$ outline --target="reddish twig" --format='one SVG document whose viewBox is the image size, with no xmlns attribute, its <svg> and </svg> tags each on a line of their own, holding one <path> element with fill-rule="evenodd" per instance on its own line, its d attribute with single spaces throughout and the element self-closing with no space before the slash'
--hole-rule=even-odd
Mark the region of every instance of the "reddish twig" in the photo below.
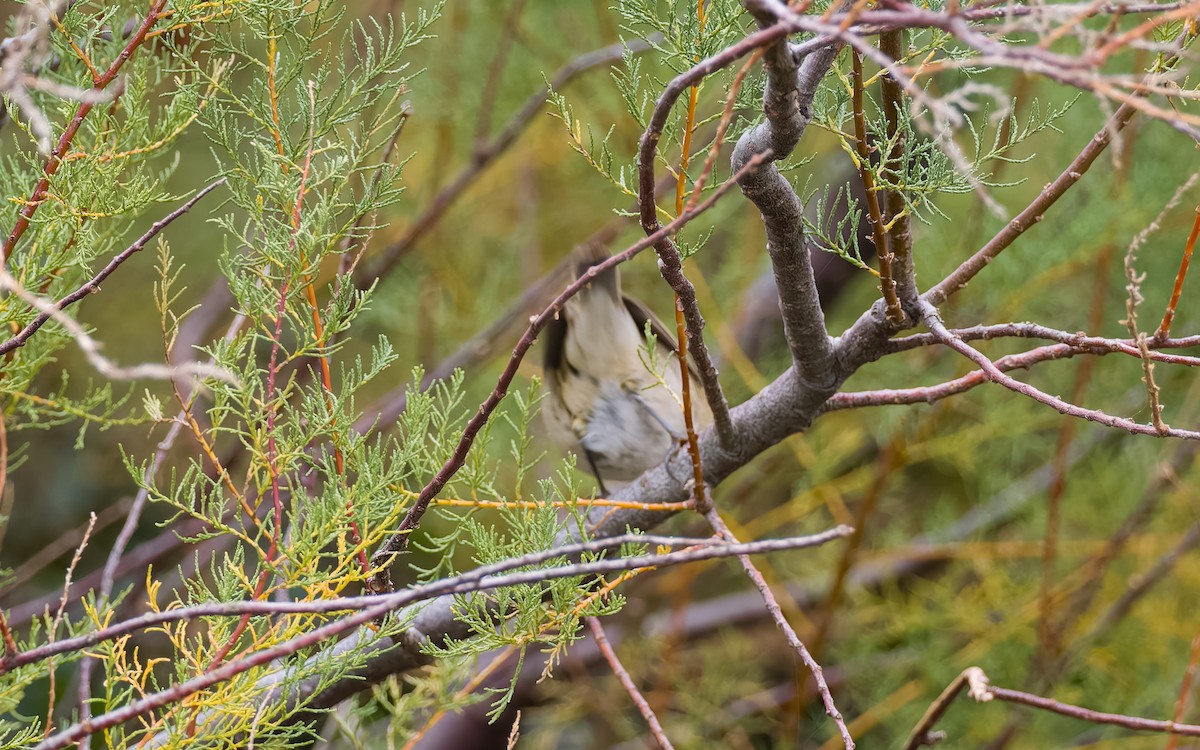
<svg viewBox="0 0 1200 750">
<path fill-rule="evenodd" d="M 5 264 L 27 229 L 34 214 L 47 196 L 51 179 L 57 172 L 74 138 L 85 119 L 99 99 L 98 97 L 85 97 L 61 135 L 54 150 L 44 166 L 43 175 L 20 211 L 15 225 L 0 249 L 0 265 Z M 153 0 L 146 16 L 138 26 L 116 58 L 93 84 L 92 94 L 100 94 L 116 79 L 124 64 L 143 43 L 147 34 L 159 18 L 168 0 Z"/>
<path fill-rule="evenodd" d="M 1200 432 L 1173 428 L 1161 432 L 1157 427 L 1106 414 L 1098 410 L 1085 409 L 1046 393 L 1033 386 L 1016 380 L 1003 373 L 991 360 L 951 333 L 942 322 L 936 309 L 927 302 L 921 301 L 920 308 L 923 320 L 933 333 L 942 339 L 945 344 L 977 364 L 983 371 L 987 379 L 997 383 L 1015 392 L 1048 406 L 1065 415 L 1097 422 L 1106 426 L 1120 428 L 1132 433 L 1163 437 L 1167 436 L 1190 439 L 1200 439 Z"/>
<path fill-rule="evenodd" d="M 675 353 L 680 367 L 681 399 L 687 449 L 692 465 L 697 509 L 704 513 L 711 505 L 705 491 L 702 465 L 692 407 L 691 372 L 688 361 L 689 335 L 686 311 L 699 318 L 700 314 L 693 287 L 691 291 L 691 306 L 686 303 L 688 284 L 677 253 L 664 255 L 664 249 L 671 244 L 668 238 L 654 246 L 660 257 L 660 267 L 668 283 L 673 278 L 681 279 L 683 284 L 678 286 L 673 282 L 677 348 Z M 684 199 L 686 192 L 687 169 L 691 159 L 691 145 L 695 121 L 699 90 L 698 83 L 689 87 L 688 105 L 684 123 L 684 133 L 676 185 L 675 213 L 677 217 L 685 213 Z M 696 8 L 699 32 L 702 36 L 707 18 L 705 0 L 697 0 Z M 696 345 L 698 352 L 704 349 L 703 339 L 699 338 Z M 646 712 L 652 717 L 653 713 L 647 703 Z M 643 230 L 653 231 L 643 221 Z M 639 203 L 644 204 L 645 198 L 639 194 Z M 656 204 L 655 195 L 649 197 L 650 202 Z M 722 134 L 718 127 L 718 138 Z M 720 390 L 719 381 L 715 387 Z M 708 358 L 704 351 L 701 356 Z M 662 225 L 655 221 L 656 227 Z"/>
<path fill-rule="evenodd" d="M 934 744 L 939 738 L 930 737 L 930 731 L 965 685 L 970 685 L 970 694 L 973 699 L 982 703 L 998 700 L 1048 711 L 1094 724 L 1111 725 L 1139 731 L 1163 732 L 1183 736 L 1200 737 L 1200 726 L 1096 711 L 1025 692 L 992 686 L 983 671 L 976 667 L 971 667 L 960 674 L 933 704 L 914 730 L 904 746 L 904 750 L 915 750 L 921 746 Z"/>
<path fill-rule="evenodd" d="M 1086 355 L 1101 356 L 1116 352 L 1139 357 L 1135 344 L 1128 340 L 1103 339 L 1056 331 L 1031 324 L 1003 324 L 996 326 L 981 326 L 971 329 L 954 329 L 949 332 L 960 340 L 987 339 L 1010 335 L 1043 338 L 1062 338 L 1064 342 L 1002 357 L 993 363 L 1001 372 L 1030 368 L 1038 363 Z M 969 390 L 988 381 L 988 375 L 982 370 L 976 370 L 961 377 L 935 385 L 910 388 L 836 393 L 825 404 L 826 411 L 875 406 L 931 403 Z M 931 343 L 941 343 L 931 334 L 918 334 L 890 342 L 900 351 Z M 1200 366 L 1200 358 L 1166 354 L 1150 349 L 1150 356 L 1154 361 L 1196 367 Z M 1148 343 L 1152 346 L 1200 347 L 1200 336 Z"/>
<path fill-rule="evenodd" d="M 627 670 L 622 665 L 606 636 L 598 618 L 588 616 L 585 620 L 592 634 L 598 648 L 616 677 L 648 724 L 651 734 L 662 750 L 675 750 L 653 710 L 637 687 Z"/>
<path fill-rule="evenodd" d="M 8 624 L 7 620 L 1 610 L 0 613 L 0 635 L 3 639 L 4 649 L 4 660 L 10 661 L 17 656 L 19 650 Z"/>
<path fill-rule="evenodd" d="M 1192 686 L 1200 658 L 1200 631 L 1198 631 L 1192 640 L 1189 652 L 1189 656 L 1174 709 L 1172 721 L 1177 724 L 1181 722 L 1187 707 L 1192 690 Z M 1178 743 L 1178 735 L 1172 734 L 1166 746 L 1166 750 L 1176 750 Z"/>
<path fill-rule="evenodd" d="M 639 215 L 642 227 L 647 235 L 659 235 L 661 227 L 654 191 L 657 148 L 672 108 L 682 94 L 708 76 L 730 65 L 748 54 L 786 38 L 787 29 L 779 24 L 756 32 L 695 65 L 669 82 L 657 101 L 639 145 L 638 166 Z M 691 339 L 693 356 L 714 420 L 714 429 L 722 446 L 731 446 L 735 435 L 728 403 L 721 388 L 716 369 L 703 342 L 703 323 L 695 299 L 695 289 L 682 273 L 678 250 L 664 233 L 654 244 L 659 257 L 661 273 L 683 301 L 688 335 Z"/>
<path fill-rule="evenodd" d="M 1154 336 L 1154 340 L 1164 340 L 1169 338 L 1171 327 L 1181 295 L 1184 282 L 1198 237 L 1200 237 L 1200 206 L 1198 206 L 1193 226 L 1186 243 L 1179 268 L 1174 283 L 1173 291 L 1159 326 Z"/>
<path fill-rule="evenodd" d="M 763 51 L 760 47 L 751 54 L 735 74 L 730 86 L 717 128 L 716 134 L 709 149 L 703 166 L 695 181 L 691 195 L 684 210 L 691 210 L 699 200 L 704 186 L 711 175 L 729 126 L 732 122 L 737 95 L 743 86 L 745 78 L 756 62 L 761 59 Z"/>
<path fill-rule="evenodd" d="M 282 330 L 289 292 L 289 280 L 285 277 L 281 282 L 275 314 L 275 321 L 263 400 L 267 410 L 265 427 L 267 436 L 266 459 L 270 482 L 271 503 L 274 518 L 264 567 L 259 575 L 251 597 L 256 599 L 263 595 L 272 574 L 271 564 L 278 555 L 283 532 L 283 507 L 280 483 L 281 472 L 278 463 L 276 421 L 279 405 L 276 398 L 276 383 L 279 355 L 282 345 Z M 314 119 L 310 121 L 308 144 L 291 217 L 291 230 L 289 240 L 289 253 L 295 255 L 304 199 L 309 178 L 314 147 L 315 115 L 315 100 L 310 110 Z M 206 671 L 210 672 L 220 665 L 232 650 L 249 624 L 249 616 L 245 614 L 234 628 L 226 642 L 216 653 Z M 309 82 L 309 100 L 315 97 L 313 83 Z"/>
<path fill-rule="evenodd" d="M 1043 339 L 1064 344 L 1076 349 L 1098 353 L 1120 353 L 1135 357 L 1142 356 L 1134 339 L 1120 339 L 1092 336 L 1082 333 L 1073 333 L 1033 323 L 1004 323 L 976 326 L 950 330 L 955 336 L 965 341 L 1013 338 Z M 887 343 L 887 354 L 943 343 L 936 335 L 926 333 L 897 338 Z M 1200 346 L 1200 335 L 1148 342 L 1152 352 L 1167 348 L 1188 348 Z M 1158 362 L 1191 366 L 1200 365 L 1200 358 L 1180 355 L 1163 355 L 1154 359 Z"/>
</svg>

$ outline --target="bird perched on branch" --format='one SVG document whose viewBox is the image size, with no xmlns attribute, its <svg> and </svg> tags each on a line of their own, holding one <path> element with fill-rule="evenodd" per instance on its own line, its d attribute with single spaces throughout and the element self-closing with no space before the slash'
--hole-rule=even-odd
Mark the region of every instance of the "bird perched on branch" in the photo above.
<svg viewBox="0 0 1200 750">
<path fill-rule="evenodd" d="M 619 272 L 615 266 L 597 275 L 586 287 L 566 302 L 564 311 L 546 328 L 544 368 L 549 395 L 543 408 L 550 438 L 563 447 L 580 453 L 599 482 L 601 494 L 607 494 L 606 482 L 627 482 L 662 461 L 673 447 L 687 439 L 681 399 L 681 371 L 674 337 L 644 304 L 622 293 Z M 700 388 L 694 367 L 690 362 L 693 424 L 698 433 L 712 422 L 712 414 Z M 577 254 L 573 264 L 577 278 L 609 257 L 602 249 L 590 248 Z M 648 347 L 647 327 L 654 340 L 653 354 Z"/>
</svg>

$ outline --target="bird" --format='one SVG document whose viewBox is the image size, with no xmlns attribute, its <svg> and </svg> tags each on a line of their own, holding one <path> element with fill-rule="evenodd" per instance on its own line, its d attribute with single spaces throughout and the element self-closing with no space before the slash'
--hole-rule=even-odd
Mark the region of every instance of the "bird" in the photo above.
<svg viewBox="0 0 1200 750">
<path fill-rule="evenodd" d="M 607 496 L 609 486 L 630 481 L 663 461 L 673 448 L 686 442 L 686 428 L 681 399 L 682 379 L 675 338 L 645 304 L 622 293 L 619 271 L 615 266 L 598 273 L 584 288 L 565 302 L 563 310 L 548 324 L 544 337 L 544 382 L 548 394 L 542 411 L 549 438 L 563 448 L 580 453 L 595 476 L 601 496 Z M 572 260 L 575 277 L 581 277 L 610 256 L 602 249 L 591 246 L 578 250 Z M 693 427 L 698 433 L 711 424 L 713 415 L 698 387 L 691 387 Z M 648 356 L 646 329 L 653 333 L 655 357 Z M 693 363 L 688 362 L 691 383 L 700 382 Z M 658 373 L 650 370 L 657 363 Z"/>
</svg>

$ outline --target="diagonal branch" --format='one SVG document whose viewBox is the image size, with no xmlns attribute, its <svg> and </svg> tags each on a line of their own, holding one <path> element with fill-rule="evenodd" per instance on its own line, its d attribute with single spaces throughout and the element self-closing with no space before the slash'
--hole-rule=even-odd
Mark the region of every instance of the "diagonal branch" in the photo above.
<svg viewBox="0 0 1200 750">
<path fill-rule="evenodd" d="M 1200 431 L 1172 428 L 1162 429 L 1150 424 L 1139 423 L 1129 419 L 1109 415 L 1097 410 L 1088 409 L 1072 404 L 1004 374 L 990 359 L 957 337 L 944 325 L 936 308 L 926 301 L 922 300 L 919 308 L 923 321 L 933 334 L 941 339 L 943 343 L 977 364 L 989 380 L 1050 407 L 1067 416 L 1084 419 L 1137 434 L 1200 440 Z"/>
<path fill-rule="evenodd" d="M 586 622 L 593 636 L 597 647 L 605 658 L 614 674 L 642 715 L 661 750 L 675 750 L 653 710 L 639 689 L 629 673 L 622 664 L 610 643 L 598 618 L 594 617 L 587 617 Z"/>
<path fill-rule="evenodd" d="M 957 268 L 923 295 L 924 300 L 937 306 L 964 287 L 989 264 L 1026 231 L 1042 220 L 1049 209 L 1072 187 L 1077 183 L 1112 141 L 1129 124 L 1137 110 L 1128 104 L 1123 104 L 1107 121 L 1062 173 L 1041 191 L 1035 199 L 988 242 Z"/>
<path fill-rule="evenodd" d="M 82 101 L 61 135 L 43 170 L 43 175 L 20 211 L 16 222 L 0 249 L 0 265 L 5 264 L 28 227 L 34 214 L 47 197 L 52 179 L 62 164 L 67 151 L 87 116 L 100 99 L 90 97 Z M 94 81 L 92 93 L 102 93 L 115 81 L 125 63 L 144 42 L 147 34 L 159 19 L 168 0 L 154 0 L 145 17 L 122 50 L 104 73 Z"/>
<path fill-rule="evenodd" d="M 223 177 L 202 189 L 177 209 L 156 222 L 137 240 L 123 251 L 115 256 L 99 272 L 77 289 L 64 297 L 54 304 L 54 309 L 60 311 L 89 295 L 100 291 L 100 284 L 131 256 L 140 251 L 156 236 L 170 224 L 191 209 L 200 199 L 225 182 Z M 53 317 L 51 312 L 42 312 L 16 335 L 0 344 L 0 356 L 24 345 L 34 333 Z"/>
<path fill-rule="evenodd" d="M 626 53 L 637 54 L 650 50 L 655 38 L 610 45 L 576 57 L 561 68 L 549 79 L 549 85 L 530 95 L 501 131 L 489 143 L 477 145 L 468 164 L 451 183 L 438 192 L 420 216 L 416 218 L 401 237 L 383 252 L 376 262 L 364 269 L 361 278 L 367 283 L 388 273 L 410 252 L 418 241 L 435 226 L 445 213 L 469 187 L 475 184 L 480 173 L 513 144 L 541 109 L 552 92 L 564 86 L 582 73 L 596 67 L 620 61 Z"/>
</svg>

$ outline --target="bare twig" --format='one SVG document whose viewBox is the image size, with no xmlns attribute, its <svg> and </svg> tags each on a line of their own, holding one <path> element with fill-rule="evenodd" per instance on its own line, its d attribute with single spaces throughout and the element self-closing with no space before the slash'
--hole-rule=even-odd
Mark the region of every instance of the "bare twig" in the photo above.
<svg viewBox="0 0 1200 750">
<path fill-rule="evenodd" d="M 652 736 L 662 750 L 673 750 L 673 746 L 653 710 L 637 687 L 629 673 L 623 666 L 609 642 L 597 617 L 587 617 L 586 622 L 600 651 L 620 683 L 629 695 L 647 723 Z"/>
<path fill-rule="evenodd" d="M 991 686 L 987 690 L 987 694 L 992 699 L 1033 707 L 1095 724 L 1113 725 L 1132 730 L 1168 733 L 1192 737 L 1200 737 L 1200 726 L 1159 720 L 1154 720 L 1119 714 L 1100 712 L 1024 692 Z"/>
<path fill-rule="evenodd" d="M 758 590 L 772 619 L 783 634 L 789 646 L 794 650 L 811 673 L 823 702 L 825 711 L 833 720 L 838 729 L 846 750 L 853 750 L 855 745 L 841 713 L 836 706 L 822 669 L 785 617 L 772 591 L 761 574 L 747 555 L 738 555 L 739 559 L 747 575 Z M 705 516 L 718 536 L 730 543 L 738 542 L 715 508 L 711 508 Z M 853 530 L 847 528 L 848 533 L 852 534 Z"/>
<path fill-rule="evenodd" d="M 1154 378 L 1154 365 L 1150 358 L 1146 334 L 1138 329 L 1137 308 L 1143 300 L 1140 287 L 1145 276 L 1138 273 L 1135 266 L 1138 251 L 1150 235 L 1159 229 L 1165 216 L 1177 206 L 1184 193 L 1194 185 L 1200 175 L 1193 174 L 1178 189 L 1155 219 L 1134 237 L 1125 253 L 1123 267 L 1126 279 L 1126 316 L 1123 322 L 1137 344 L 1142 364 L 1143 374 L 1142 379 L 1146 387 L 1150 409 L 1151 422 L 1162 435 L 1170 431 L 1162 417 L 1163 407 L 1160 400 L 1160 390 Z"/>
<path fill-rule="evenodd" d="M 981 369 L 939 384 L 907 388 L 837 393 L 830 397 L 824 407 L 827 411 L 874 406 L 931 403 L 964 392 L 987 382 L 990 377 Z M 1063 343 L 1041 347 L 997 359 L 993 364 L 1001 372 L 1030 368 L 1039 363 L 1084 355 L 1100 356 L 1118 352 L 1136 357 L 1140 355 L 1132 341 L 1097 338 L 1062 332 L 1064 339 L 1075 339 L 1074 343 Z M 957 329 L 949 332 L 963 341 L 971 340 L 971 333 L 976 338 L 990 338 L 982 335 L 988 329 L 1011 331 L 1041 328 L 1030 324 L 1009 324 L 995 327 L 983 326 L 973 329 Z M 1167 354 L 1151 349 L 1148 354 L 1153 361 L 1196 367 L 1200 366 L 1200 358 Z M 1200 345 L 1200 336 L 1162 342 L 1167 345 L 1190 346 Z M 918 334 L 893 343 L 913 343 L 919 339 L 924 340 L 930 334 Z M 1157 342 L 1148 342 L 1153 347 Z"/>
<path fill-rule="evenodd" d="M 391 603 L 390 610 L 449 594 L 464 593 L 559 578 L 676 564 L 690 561 L 818 546 L 852 534 L 850 527 L 839 526 L 821 534 L 730 545 L 715 539 L 641 534 L 624 534 L 556 547 L 508 559 L 430 583 L 382 595 L 369 595 L 286 602 L 258 600 L 202 604 L 150 613 L 78 636 L 20 652 L 15 658 L 0 660 L 0 674 L 61 654 L 82 649 L 135 632 L 165 624 L 216 616 L 315 614 L 360 611 L 382 604 Z M 662 553 L 668 556 L 661 559 L 655 554 L 602 560 L 507 574 L 512 571 L 561 559 L 576 559 L 582 555 L 618 548 L 628 544 L 682 548 L 683 552 Z M 727 547 L 729 551 L 719 554 L 713 552 Z"/>
<path fill-rule="evenodd" d="M 72 584 L 74 573 L 83 553 L 87 546 L 96 521 L 96 515 L 92 512 L 89 516 L 89 524 L 83 535 L 67 568 L 57 609 L 54 616 L 45 624 L 48 635 L 48 645 L 53 647 L 58 629 L 63 619 Z M 45 736 L 48 737 L 53 727 L 53 713 L 56 702 L 55 669 L 52 659 L 47 666 L 49 681 L 45 728 Z M 6 645 L 5 654 L 5 660 L 10 656 Z"/>
<path fill-rule="evenodd" d="M 979 667 L 969 667 L 956 677 L 930 706 L 914 728 L 903 746 L 903 750 L 916 750 L 923 746 L 932 746 L 943 738 L 931 736 L 933 728 L 965 686 L 968 687 L 972 697 L 979 701 L 986 701 L 985 692 L 988 688 L 987 677 Z"/>
<path fill-rule="evenodd" d="M 213 190 L 224 183 L 225 179 L 221 178 L 197 192 L 194 196 L 174 211 L 156 222 L 137 240 L 123 251 L 115 256 L 95 275 L 76 290 L 65 296 L 53 305 L 54 310 L 60 311 L 89 295 L 100 291 L 100 284 L 134 254 L 140 251 L 156 236 L 170 224 L 193 208 L 198 201 Z M 51 312 L 43 311 L 16 335 L 0 344 L 0 355 L 5 354 L 25 344 L 34 333 L 54 316 Z"/>
</svg>

